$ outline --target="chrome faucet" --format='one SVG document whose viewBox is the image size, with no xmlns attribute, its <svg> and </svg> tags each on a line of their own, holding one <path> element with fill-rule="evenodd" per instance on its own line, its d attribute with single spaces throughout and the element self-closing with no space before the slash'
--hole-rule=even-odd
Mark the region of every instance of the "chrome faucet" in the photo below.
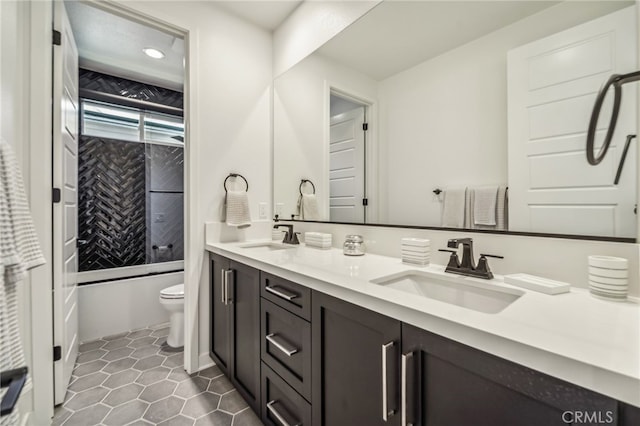
<svg viewBox="0 0 640 426">
<path fill-rule="evenodd" d="M 299 244 L 299 242 L 298 238 L 299 232 L 294 232 L 293 229 L 293 225 L 281 224 L 277 224 L 272 228 L 276 229 L 280 227 L 285 227 L 288 229 L 286 233 L 282 242 L 286 244 L 291 244 L 295 245 Z"/>
<path fill-rule="evenodd" d="M 470 238 L 462 238 L 458 239 L 449 239 L 447 245 L 448 249 L 441 249 L 438 251 L 449 252 L 452 254 L 446 267 L 445 272 L 486 279 L 493 279 L 493 274 L 490 269 L 487 261 L 487 257 L 500 258 L 501 260 L 504 256 L 485 254 L 481 254 L 476 266 L 473 252 L 473 240 Z M 462 260 L 460 261 L 457 253 L 457 249 L 461 244 L 463 247 Z"/>
</svg>

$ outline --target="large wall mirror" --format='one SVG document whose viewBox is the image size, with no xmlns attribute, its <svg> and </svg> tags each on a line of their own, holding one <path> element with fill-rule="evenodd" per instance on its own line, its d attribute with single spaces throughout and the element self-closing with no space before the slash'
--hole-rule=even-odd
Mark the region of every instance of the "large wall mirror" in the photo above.
<svg viewBox="0 0 640 426">
<path fill-rule="evenodd" d="M 587 130 L 596 96 L 610 75 L 638 71 L 637 15 L 633 1 L 466 1 L 384 1 L 274 81 L 274 209 L 280 219 L 475 229 L 625 239 L 633 239 L 637 236 L 636 199 L 638 181 L 636 148 L 638 83 L 623 85 L 620 111 L 610 149 L 602 162 L 594 167 L 586 161 Z M 607 94 L 595 131 L 595 145 L 598 150 L 608 129 L 614 96 Z M 624 146 L 629 139 L 629 148 L 625 161 Z"/>
</svg>

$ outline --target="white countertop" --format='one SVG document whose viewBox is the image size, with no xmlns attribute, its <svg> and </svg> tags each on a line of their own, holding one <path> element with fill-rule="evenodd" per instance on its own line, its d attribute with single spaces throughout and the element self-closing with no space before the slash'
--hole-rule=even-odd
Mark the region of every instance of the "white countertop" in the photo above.
<svg viewBox="0 0 640 426">
<path fill-rule="evenodd" d="M 547 295 L 520 288 L 525 294 L 502 311 L 494 314 L 483 313 L 371 283 L 372 279 L 408 270 L 423 270 L 444 274 L 444 266 L 433 265 L 423 268 L 402 264 L 401 259 L 371 254 L 357 257 L 344 256 L 339 249 L 322 250 L 301 245 L 291 249 L 270 251 L 243 248 L 249 241 L 238 243 L 207 243 L 205 249 L 262 270 L 465 344 L 633 405 L 640 406 L 640 304 L 633 302 L 609 302 L 591 297 L 588 291 L 572 288 L 570 292 L 557 295 Z M 505 287 L 501 276 L 496 276 L 492 282 Z"/>
</svg>

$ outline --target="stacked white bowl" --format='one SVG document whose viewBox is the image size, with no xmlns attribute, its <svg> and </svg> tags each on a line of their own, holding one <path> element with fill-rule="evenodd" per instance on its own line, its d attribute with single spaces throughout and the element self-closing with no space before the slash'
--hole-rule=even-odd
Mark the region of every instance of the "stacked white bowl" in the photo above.
<svg viewBox="0 0 640 426">
<path fill-rule="evenodd" d="M 401 238 L 401 252 L 402 262 L 408 264 L 422 266 L 428 265 L 430 262 L 430 240 L 418 238 Z"/>
<path fill-rule="evenodd" d="M 327 233 L 313 232 L 305 232 L 304 237 L 305 245 L 323 249 L 330 249 L 332 245 L 332 234 Z"/>
<path fill-rule="evenodd" d="M 588 257 L 589 288 L 592 295 L 597 297 L 615 301 L 624 301 L 627 299 L 628 285 L 628 259 L 606 256 L 593 255 Z"/>
</svg>

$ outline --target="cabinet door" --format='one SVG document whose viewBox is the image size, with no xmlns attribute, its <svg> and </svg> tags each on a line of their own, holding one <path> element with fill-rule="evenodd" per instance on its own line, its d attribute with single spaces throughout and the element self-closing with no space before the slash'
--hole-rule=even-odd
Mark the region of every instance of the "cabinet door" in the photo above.
<svg viewBox="0 0 640 426">
<path fill-rule="evenodd" d="M 588 424 L 597 423 L 599 419 L 609 424 L 617 424 L 617 402 L 604 396 L 497 357 L 403 323 L 402 330 L 402 380 L 401 416 L 406 415 L 406 421 L 402 424 L 435 426 L 440 425 L 474 426 L 485 425 L 565 425 L 574 421 L 578 414 L 583 421 L 586 415 L 597 421 L 579 422 Z"/>
<path fill-rule="evenodd" d="M 399 351 L 401 326 L 399 321 L 390 318 L 320 293 L 314 292 L 312 296 L 312 414 L 314 426 L 387 425 L 399 425 Z"/>
<path fill-rule="evenodd" d="M 210 355 L 222 371 L 228 376 L 231 357 L 230 312 L 230 305 L 225 301 L 224 284 L 224 274 L 229 268 L 229 260 L 214 254 L 210 254 L 210 304 Z"/>
<path fill-rule="evenodd" d="M 260 398 L 260 278 L 258 270 L 236 262 L 231 261 L 230 267 L 232 271 L 233 277 L 229 277 L 229 301 L 231 308 L 231 330 L 232 338 L 231 373 L 230 378 L 235 387 L 254 410 L 259 413 Z"/>
</svg>

